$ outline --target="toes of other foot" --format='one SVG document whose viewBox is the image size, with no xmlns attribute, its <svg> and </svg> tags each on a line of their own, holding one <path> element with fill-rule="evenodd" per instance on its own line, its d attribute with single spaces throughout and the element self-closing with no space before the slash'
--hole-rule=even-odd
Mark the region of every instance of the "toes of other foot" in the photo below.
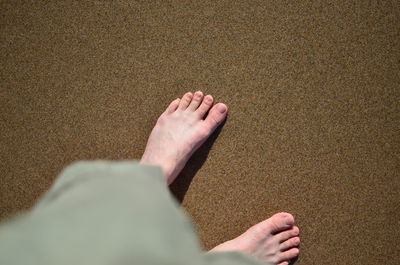
<svg viewBox="0 0 400 265">
<path fill-rule="evenodd" d="M 289 265 L 289 262 L 288 261 L 284 261 L 278 264 L 276 265 Z"/>
<path fill-rule="evenodd" d="M 298 247 L 300 244 L 300 238 L 298 237 L 295 237 L 291 238 L 280 244 L 280 249 L 281 251 L 285 251 L 289 249 L 294 247 Z"/>
<path fill-rule="evenodd" d="M 294 217 L 289 213 L 282 212 L 284 213 L 279 213 L 274 215 L 270 218 L 266 220 L 263 222 L 266 228 L 270 233 L 275 234 L 288 229 L 292 227 L 294 223 Z"/>
<path fill-rule="evenodd" d="M 178 107 L 180 102 L 180 98 L 178 98 L 176 99 L 170 103 L 170 104 L 167 108 L 165 112 L 167 113 L 171 113 L 175 111 Z"/>
<path fill-rule="evenodd" d="M 289 225 L 291 226 L 293 225 L 295 220 L 294 219 L 293 215 L 289 213 L 285 212 L 283 212 L 275 214 L 272 218 L 274 218 L 278 219 L 278 218 L 282 220 L 281 222 L 285 224 L 285 225 Z"/>
<path fill-rule="evenodd" d="M 203 97 L 203 93 L 200 91 L 196 91 L 193 96 L 192 101 L 191 100 L 190 104 L 187 109 L 193 111 L 194 111 L 198 108 L 202 101 Z"/>
<path fill-rule="evenodd" d="M 293 227 L 287 230 L 277 234 L 276 236 L 278 239 L 279 243 L 281 243 L 291 238 L 299 235 L 299 228 L 297 226 L 293 226 Z"/>
<path fill-rule="evenodd" d="M 184 110 L 188 107 L 192 100 L 193 96 L 194 95 L 190 92 L 188 92 L 185 94 L 184 95 L 180 101 L 179 105 L 179 109 Z"/>
<path fill-rule="evenodd" d="M 205 120 L 205 122 L 209 128 L 213 131 L 217 126 L 221 124 L 226 117 L 227 107 L 226 105 L 222 103 L 217 103 L 210 111 L 210 112 Z"/>
<path fill-rule="evenodd" d="M 299 249 L 297 248 L 292 248 L 288 250 L 280 253 L 280 257 L 281 261 L 287 261 L 292 259 L 298 256 L 299 254 Z"/>
<path fill-rule="evenodd" d="M 213 103 L 213 97 L 210 95 L 206 95 L 201 102 L 201 103 L 197 110 L 196 111 L 201 118 L 208 112 L 211 107 Z"/>
</svg>

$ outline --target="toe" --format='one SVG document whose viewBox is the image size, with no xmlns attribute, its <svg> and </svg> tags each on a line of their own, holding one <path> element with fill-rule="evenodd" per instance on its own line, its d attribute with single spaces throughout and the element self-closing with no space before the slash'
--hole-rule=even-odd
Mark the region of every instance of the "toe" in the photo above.
<svg viewBox="0 0 400 265">
<path fill-rule="evenodd" d="M 210 95 L 206 95 L 203 99 L 200 105 L 196 111 L 203 119 L 204 116 L 208 111 L 211 107 L 213 102 L 213 97 Z"/>
<path fill-rule="evenodd" d="M 178 108 L 180 100 L 178 97 L 177 99 L 176 99 L 170 103 L 170 104 L 167 108 L 165 112 L 167 113 L 171 113 L 175 111 Z"/>
<path fill-rule="evenodd" d="M 288 240 L 288 239 L 299 235 L 299 228 L 297 226 L 293 226 L 292 228 L 277 234 L 276 236 L 278 239 L 280 243 L 285 241 Z"/>
<path fill-rule="evenodd" d="M 190 92 L 189 92 L 185 94 L 180 101 L 179 106 L 178 108 L 182 110 L 185 110 L 189 105 L 193 97 L 193 94 Z"/>
<path fill-rule="evenodd" d="M 191 102 L 187 109 L 193 111 L 195 111 L 199 106 L 200 105 L 203 98 L 203 93 L 201 91 L 197 91 L 197 93 L 196 91 Z"/>
<path fill-rule="evenodd" d="M 298 256 L 299 254 L 299 249 L 297 248 L 292 248 L 288 250 L 280 253 L 280 255 L 279 255 L 281 260 L 284 261 L 290 260 Z"/>
<path fill-rule="evenodd" d="M 298 237 L 294 237 L 287 240 L 280 244 L 280 250 L 283 251 L 287 250 L 291 248 L 298 247 L 300 244 L 300 238 Z"/>
<path fill-rule="evenodd" d="M 221 123 L 222 123 L 226 116 L 227 111 L 227 107 L 226 105 L 222 103 L 217 103 L 210 111 L 210 112 L 204 122 L 209 129 L 211 134 Z"/>
<path fill-rule="evenodd" d="M 284 261 L 278 264 L 276 265 L 289 265 L 289 262 L 288 261 Z"/>
<path fill-rule="evenodd" d="M 291 214 L 287 213 L 279 213 L 272 216 L 272 217 L 268 219 L 263 222 L 267 228 L 268 230 L 269 228 L 270 232 L 274 234 L 288 229 L 292 227 L 294 222 L 294 218 Z"/>
</svg>

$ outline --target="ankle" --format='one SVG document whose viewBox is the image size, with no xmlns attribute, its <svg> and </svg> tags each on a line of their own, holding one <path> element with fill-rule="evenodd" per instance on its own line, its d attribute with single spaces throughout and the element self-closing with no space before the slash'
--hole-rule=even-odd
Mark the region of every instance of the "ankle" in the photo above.
<svg viewBox="0 0 400 265">
<path fill-rule="evenodd" d="M 139 160 L 139 164 L 151 166 L 155 166 L 160 167 L 160 168 L 162 172 L 162 176 L 167 185 L 169 185 L 173 182 L 169 179 L 171 179 L 171 175 L 170 171 L 166 165 L 163 165 L 160 163 L 155 162 L 146 158 L 147 157 L 142 157 L 140 161 Z"/>
</svg>

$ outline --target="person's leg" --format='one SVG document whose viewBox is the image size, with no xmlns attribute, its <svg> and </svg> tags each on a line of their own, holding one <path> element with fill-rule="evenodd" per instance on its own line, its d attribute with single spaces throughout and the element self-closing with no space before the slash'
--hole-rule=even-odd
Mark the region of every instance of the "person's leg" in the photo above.
<svg viewBox="0 0 400 265">
<path fill-rule="evenodd" d="M 225 119 L 227 112 L 227 105 L 220 103 L 211 108 L 213 98 L 209 95 L 203 97 L 203 93 L 199 91 L 194 94 L 190 93 L 186 93 L 183 98 L 174 100 L 167 109 L 160 117 L 149 138 L 144 155 L 141 160 L 142 164 L 158 165 L 161 167 L 167 184 L 171 184 L 195 150 L 200 146 L 215 129 Z M 300 242 L 298 227 L 294 226 L 294 220 L 293 216 L 287 213 L 279 213 L 264 221 L 251 227 L 249 230 L 237 238 L 224 243 L 216 247 L 211 251 L 209 256 L 215 259 L 222 252 L 233 251 L 239 251 L 247 254 L 272 264 L 288 264 L 288 260 L 292 259 L 298 255 L 299 251 L 298 247 Z M 209 109 L 209 115 L 203 120 L 204 116 Z"/>
<path fill-rule="evenodd" d="M 26 213 L 5 223 L 0 226 L 0 264 L 14 265 L 87 264 L 141 264 L 145 265 L 170 264 L 198 264 L 202 259 L 199 245 L 191 223 L 180 209 L 168 190 L 159 167 L 142 165 L 135 161 L 98 161 L 81 161 L 68 166 L 59 176 L 51 189 L 35 207 Z"/>
</svg>

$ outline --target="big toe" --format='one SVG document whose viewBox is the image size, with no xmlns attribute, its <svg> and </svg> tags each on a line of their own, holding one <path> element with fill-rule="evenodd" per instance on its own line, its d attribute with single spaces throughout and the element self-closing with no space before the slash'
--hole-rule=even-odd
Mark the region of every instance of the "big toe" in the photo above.
<svg viewBox="0 0 400 265">
<path fill-rule="evenodd" d="M 278 213 L 274 215 L 268 219 L 264 221 L 266 226 L 270 231 L 272 233 L 277 233 L 281 231 L 286 230 L 292 227 L 294 223 L 294 217 L 289 213 L 281 212 L 283 213 Z"/>
<path fill-rule="evenodd" d="M 221 124 L 226 117 L 227 113 L 227 107 L 226 105 L 222 103 L 219 103 L 214 106 L 211 109 L 208 115 L 204 121 L 205 123 L 209 128 L 211 132 L 215 130 L 216 127 Z"/>
</svg>

